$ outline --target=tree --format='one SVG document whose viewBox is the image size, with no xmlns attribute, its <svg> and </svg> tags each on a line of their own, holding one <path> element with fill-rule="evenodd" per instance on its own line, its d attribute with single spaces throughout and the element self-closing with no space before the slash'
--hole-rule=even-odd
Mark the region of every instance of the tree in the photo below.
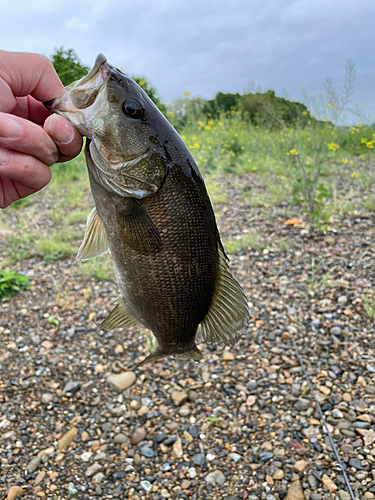
<svg viewBox="0 0 375 500">
<path fill-rule="evenodd" d="M 50 56 L 50 58 L 55 69 L 64 86 L 68 85 L 74 81 L 78 80 L 88 73 L 89 67 L 83 65 L 75 51 L 73 49 L 69 49 L 65 50 L 62 46 L 58 49 L 55 49 L 55 53 Z"/>
</svg>

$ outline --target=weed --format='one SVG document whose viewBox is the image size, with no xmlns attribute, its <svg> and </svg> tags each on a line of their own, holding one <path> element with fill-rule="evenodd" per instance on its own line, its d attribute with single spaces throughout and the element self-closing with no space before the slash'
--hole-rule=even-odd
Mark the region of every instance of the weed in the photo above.
<svg viewBox="0 0 375 500">
<path fill-rule="evenodd" d="M 77 223 L 85 223 L 89 214 L 85 211 L 81 211 L 77 210 L 78 211 L 74 211 L 67 215 L 65 219 L 64 220 L 64 224 L 67 225 L 71 225 Z"/>
<path fill-rule="evenodd" d="M 208 422 L 208 426 L 213 425 L 216 423 L 217 423 L 223 420 L 223 418 L 221 417 L 207 417 L 206 419 Z"/>
<path fill-rule="evenodd" d="M 13 297 L 17 293 L 22 290 L 26 290 L 30 287 L 30 282 L 26 276 L 20 275 L 7 269 L 0 270 L 0 299 L 4 297 Z"/>
<path fill-rule="evenodd" d="M 224 246 L 229 254 L 234 254 L 238 252 L 250 249 L 259 250 L 263 250 L 269 247 L 269 244 L 264 237 L 262 237 L 254 231 L 253 231 L 239 235 L 234 238 L 231 235 L 228 240 L 225 241 Z"/>
<path fill-rule="evenodd" d="M 115 276 L 111 254 L 107 253 L 96 258 L 85 261 L 79 263 L 78 272 L 81 275 L 87 277 L 94 277 L 101 280 L 110 281 L 115 281 Z"/>
<path fill-rule="evenodd" d="M 371 300 L 369 296 L 366 292 L 365 299 L 365 309 L 367 314 L 372 321 L 374 321 L 375 319 L 375 303 L 373 299 L 371 297 Z"/>
<path fill-rule="evenodd" d="M 143 334 L 145 342 L 146 350 L 147 355 L 148 355 L 154 352 L 157 346 L 157 341 L 155 337 L 151 331 L 149 330 L 145 330 Z"/>
<path fill-rule="evenodd" d="M 311 277 L 307 281 L 305 287 L 306 291 L 311 294 L 314 294 L 323 290 L 328 283 L 330 277 L 334 270 L 335 270 L 336 266 L 334 266 L 330 269 L 328 271 L 320 280 L 318 274 L 323 264 L 321 260 L 316 266 L 314 256 L 311 263 Z"/>
</svg>

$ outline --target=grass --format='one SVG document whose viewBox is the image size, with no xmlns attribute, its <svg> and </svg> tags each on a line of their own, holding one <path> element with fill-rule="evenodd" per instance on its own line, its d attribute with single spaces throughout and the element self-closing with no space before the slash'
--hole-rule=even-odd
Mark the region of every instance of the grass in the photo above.
<svg viewBox="0 0 375 500">
<path fill-rule="evenodd" d="M 78 248 L 77 245 L 72 244 L 72 240 L 77 240 L 78 234 L 72 228 L 65 228 L 58 231 L 53 231 L 50 235 L 36 241 L 35 248 L 36 254 L 42 256 L 46 260 L 50 261 L 68 257 L 75 254 Z"/>
<path fill-rule="evenodd" d="M 228 254 L 233 254 L 251 249 L 259 251 L 267 250 L 274 251 L 288 251 L 293 245 L 293 241 L 288 238 L 274 238 L 270 241 L 262 234 L 255 230 L 251 230 L 248 232 L 234 237 L 231 235 L 224 243 L 224 248 Z"/>
<path fill-rule="evenodd" d="M 112 258 L 110 254 L 106 253 L 98 257 L 84 261 L 79 262 L 78 270 L 78 274 L 79 274 L 85 277 L 94 277 L 101 280 L 108 281 L 115 281 L 115 275 Z"/>
</svg>

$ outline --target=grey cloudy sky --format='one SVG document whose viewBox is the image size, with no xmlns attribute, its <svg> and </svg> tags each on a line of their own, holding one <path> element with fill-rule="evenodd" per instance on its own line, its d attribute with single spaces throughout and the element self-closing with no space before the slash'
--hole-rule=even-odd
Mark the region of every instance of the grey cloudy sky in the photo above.
<svg viewBox="0 0 375 500">
<path fill-rule="evenodd" d="M 217 91 L 230 92 L 244 92 L 252 81 L 266 89 L 273 88 L 280 96 L 284 88 L 290 97 L 300 98 L 299 85 L 303 84 L 310 94 L 323 89 L 323 81 L 330 76 L 339 88 L 343 83 L 346 59 L 350 58 L 355 62 L 357 75 L 354 98 L 368 115 L 375 115 L 375 2 L 371 0 L 251 0 L 214 1 L 208 0 L 191 0 L 183 2 L 178 0 L 92 0 L 88 1 L 56 0 L 27 0 L 8 1 L 0 0 L 1 15 L 0 48 L 6 50 L 38 52 L 50 56 L 56 47 L 74 48 L 84 64 L 91 66 L 98 52 L 104 53 L 111 64 L 121 68 L 128 74 L 146 77 L 157 89 L 163 101 L 170 101 L 191 90 L 193 96 L 212 98 Z"/>
</svg>

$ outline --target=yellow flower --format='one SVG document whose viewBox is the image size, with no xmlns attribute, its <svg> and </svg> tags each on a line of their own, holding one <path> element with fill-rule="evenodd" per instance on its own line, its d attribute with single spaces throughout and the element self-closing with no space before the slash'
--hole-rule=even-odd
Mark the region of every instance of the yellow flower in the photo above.
<svg viewBox="0 0 375 500">
<path fill-rule="evenodd" d="M 308 112 L 307 111 L 303 111 L 302 115 L 303 113 L 303 117 L 304 116 L 308 115 Z"/>
<path fill-rule="evenodd" d="M 370 149 L 373 149 L 374 145 L 373 147 L 373 142 L 369 141 L 367 142 L 366 143 L 366 147 Z"/>
<path fill-rule="evenodd" d="M 353 161 L 349 161 L 349 165 L 352 166 L 353 165 Z"/>
<path fill-rule="evenodd" d="M 362 126 L 361 122 L 360 124 L 359 122 L 356 126 L 359 128 L 363 127 Z"/>
<path fill-rule="evenodd" d="M 292 149 L 288 152 L 292 155 L 298 155 L 298 151 L 296 149 Z"/>
<path fill-rule="evenodd" d="M 145 85 L 145 81 L 141 80 L 140 82 L 139 80 L 139 84 L 141 87 Z"/>
<path fill-rule="evenodd" d="M 199 143 L 197 142 L 195 142 L 193 146 L 194 149 L 199 149 L 200 147 Z"/>
<path fill-rule="evenodd" d="M 349 163 L 348 162 L 348 160 L 346 159 L 342 159 L 342 163 L 345 164 Z"/>
<path fill-rule="evenodd" d="M 211 130 L 211 126 L 209 125 L 207 125 L 203 128 L 206 128 L 204 129 L 208 131 Z"/>
<path fill-rule="evenodd" d="M 204 122 L 200 121 L 197 122 L 200 127 L 204 127 Z"/>
<path fill-rule="evenodd" d="M 186 136 L 182 135 L 181 136 L 182 140 L 186 141 L 184 140 L 186 140 Z"/>
<path fill-rule="evenodd" d="M 189 91 L 185 91 L 184 94 L 185 97 L 190 97 L 191 96 L 191 92 Z"/>
<path fill-rule="evenodd" d="M 358 178 L 360 174 L 356 172 L 352 172 L 351 177 L 354 178 Z"/>
<path fill-rule="evenodd" d="M 333 143 L 327 144 L 328 149 L 334 151 L 334 152 L 339 149 L 339 145 L 336 145 L 338 144 L 331 142 Z"/>
<path fill-rule="evenodd" d="M 365 159 L 363 154 L 359 156 L 361 157 L 360 158 L 363 160 Z"/>
<path fill-rule="evenodd" d="M 223 122 L 219 121 L 218 124 L 219 127 L 223 127 L 224 123 L 223 125 Z"/>
<path fill-rule="evenodd" d="M 176 115 L 175 114 L 173 111 L 170 111 L 169 114 L 172 118 Z"/>
<path fill-rule="evenodd" d="M 256 171 L 257 170 L 255 166 L 251 169 L 254 171 Z"/>
<path fill-rule="evenodd" d="M 207 122 L 210 127 L 213 126 L 214 122 L 212 119 L 211 120 L 207 120 L 209 121 Z"/>
<path fill-rule="evenodd" d="M 361 144 L 366 144 L 367 143 L 367 139 L 365 138 L 361 138 Z"/>
</svg>

